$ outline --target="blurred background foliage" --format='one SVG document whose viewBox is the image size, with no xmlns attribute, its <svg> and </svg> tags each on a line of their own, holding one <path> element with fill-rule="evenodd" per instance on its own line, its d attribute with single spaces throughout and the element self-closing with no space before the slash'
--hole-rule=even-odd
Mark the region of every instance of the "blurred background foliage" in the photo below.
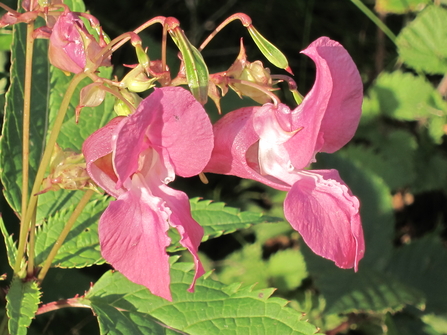
<svg viewBox="0 0 447 335">
<path fill-rule="evenodd" d="M 259 224 L 247 229 L 204 242 L 201 247 L 201 257 L 207 270 L 215 269 L 212 277 L 225 283 L 242 282 L 245 287 L 255 284 L 257 288 L 277 287 L 276 295 L 290 300 L 289 306 L 307 314 L 308 320 L 326 334 L 388 334 L 392 335 L 447 334 L 447 215 L 447 147 L 444 139 L 447 129 L 447 0 L 368 0 L 362 2 L 398 37 L 392 42 L 352 1 L 280 0 L 251 1 L 176 0 L 129 1 L 85 0 L 86 6 L 101 22 L 103 28 L 112 38 L 133 29 L 154 16 L 173 16 L 180 20 L 182 27 L 193 44 L 199 45 L 218 24 L 233 13 L 244 12 L 252 18 L 254 26 L 287 56 L 300 92 L 304 95 L 312 86 L 315 74 L 312 60 L 298 53 L 319 36 L 327 36 L 338 41 L 348 50 L 358 67 L 364 83 L 365 93 L 362 119 L 357 133 L 349 145 L 335 154 L 320 154 L 313 168 L 336 168 L 360 201 L 367 248 L 358 272 L 338 269 L 330 262 L 313 255 L 287 223 Z M 189 196 L 224 202 L 230 206 L 280 217 L 285 194 L 249 180 L 209 174 L 209 185 L 201 184 L 198 178 L 178 179 L 172 186 L 184 190 Z M 239 38 L 243 36 L 249 61 L 261 60 L 273 73 L 286 74 L 281 70 L 275 69 L 261 55 L 240 23 L 232 22 L 204 50 L 203 55 L 212 73 L 228 69 L 239 53 Z M 87 269 L 53 270 L 44 285 L 44 303 L 80 294 L 106 270 L 106 265 Z M 88 311 L 65 309 L 47 316 L 39 316 L 31 326 L 30 334 L 93 334 L 98 331 L 95 319 Z M 152 59 L 160 58 L 161 27 L 155 26 L 144 31 L 141 35 Z M 254 102 L 230 94 L 221 100 L 224 113 Z M 131 64 L 136 62 L 132 48 L 126 47 L 114 54 L 114 64 Z M 7 70 L 7 37 L 2 36 L 0 42 L 2 71 Z M 178 67 L 177 52 L 170 41 L 169 63 L 174 73 Z M 207 105 L 211 118 L 218 119 L 212 102 Z M 126 69 L 118 66 L 114 70 L 120 77 Z M 2 202 L 2 212 L 8 214 L 7 206 Z"/>
</svg>

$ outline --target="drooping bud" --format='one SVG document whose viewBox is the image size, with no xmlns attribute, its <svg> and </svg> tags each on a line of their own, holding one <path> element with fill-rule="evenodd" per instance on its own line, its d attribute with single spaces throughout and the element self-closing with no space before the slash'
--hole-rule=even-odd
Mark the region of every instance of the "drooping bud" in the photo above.
<svg viewBox="0 0 447 335">
<path fill-rule="evenodd" d="M 91 83 L 81 89 L 80 96 L 80 100 L 79 104 L 76 108 L 75 112 L 76 118 L 76 122 L 78 122 L 79 116 L 82 108 L 87 107 L 97 107 L 103 102 L 105 98 L 106 92 L 103 88 L 102 83 Z"/>
<path fill-rule="evenodd" d="M 240 52 L 236 60 L 226 73 L 230 80 L 230 87 L 234 89 L 237 94 L 247 96 L 259 103 L 264 104 L 270 102 L 271 100 L 270 96 L 266 95 L 263 91 L 251 86 L 238 82 L 231 82 L 231 78 L 236 80 L 254 84 L 268 91 L 273 90 L 273 83 L 269 69 L 264 67 L 261 61 L 256 61 L 252 63 L 247 60 L 245 49 L 241 38 Z"/>
<path fill-rule="evenodd" d="M 155 82 L 157 81 L 157 78 L 150 78 L 146 75 L 146 71 L 141 64 L 139 64 L 130 71 L 126 75 L 122 80 L 120 86 L 122 88 L 126 88 L 132 92 L 143 92 L 155 86 Z"/>
<path fill-rule="evenodd" d="M 94 182 L 90 178 L 86 171 L 86 163 L 83 154 L 79 154 L 69 150 L 62 150 L 57 144 L 53 152 L 50 165 L 50 172 L 47 178 L 43 179 L 43 190 L 37 194 L 41 194 L 50 191 L 56 191 L 60 189 L 73 190 L 81 190 L 90 189 L 99 192 Z"/>
<path fill-rule="evenodd" d="M 79 16 L 71 12 L 65 12 L 60 15 L 55 24 L 50 37 L 49 52 L 49 59 L 51 64 L 66 72 L 79 73 L 87 69 L 93 70 L 100 66 L 110 66 L 110 61 L 108 58 L 104 59 L 98 56 L 102 48 L 93 36 L 88 32 Z"/>
</svg>

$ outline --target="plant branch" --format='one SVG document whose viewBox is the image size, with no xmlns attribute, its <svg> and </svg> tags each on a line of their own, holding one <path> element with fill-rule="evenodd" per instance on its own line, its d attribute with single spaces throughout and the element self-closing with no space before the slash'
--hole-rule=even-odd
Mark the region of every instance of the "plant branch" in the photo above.
<svg viewBox="0 0 447 335">
<path fill-rule="evenodd" d="M 71 98 L 77 86 L 87 75 L 83 73 L 79 73 L 74 76 L 68 87 L 61 104 L 49 138 L 45 148 L 44 153 L 37 172 L 28 206 L 26 212 L 26 216 L 22 220 L 22 229 L 26 232 L 28 232 L 30 228 L 31 216 L 37 203 L 37 194 L 39 192 L 45 172 L 50 162 L 52 152 L 63 123 Z M 18 274 L 20 270 L 21 262 L 25 252 L 25 245 L 27 234 L 22 237 L 21 234 L 20 238 L 16 261 L 13 273 Z"/>
</svg>

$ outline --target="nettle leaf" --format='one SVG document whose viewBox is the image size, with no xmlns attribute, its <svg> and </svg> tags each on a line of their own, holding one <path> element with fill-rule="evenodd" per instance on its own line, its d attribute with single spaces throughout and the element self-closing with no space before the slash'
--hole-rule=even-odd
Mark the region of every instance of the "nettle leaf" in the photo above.
<svg viewBox="0 0 447 335">
<path fill-rule="evenodd" d="M 401 310 L 407 305 L 413 305 L 421 309 L 425 306 L 425 298 L 422 292 L 408 285 L 395 277 L 362 265 L 360 261 L 359 271 L 355 273 L 351 270 L 339 269 L 329 261 L 315 255 L 306 247 L 304 251 L 309 271 L 313 275 L 317 287 L 323 295 L 326 300 L 326 306 L 325 313 L 328 314 L 358 312 L 393 312 Z"/>
<path fill-rule="evenodd" d="M 121 334 L 149 334 L 156 329 L 158 334 L 245 334 L 313 334 L 317 331 L 315 327 L 303 320 L 300 313 L 286 306 L 287 302 L 283 299 L 270 297 L 275 289 L 266 289 L 253 291 L 251 286 L 240 290 L 239 285 L 226 286 L 218 282 L 203 277 L 198 280 L 195 287 L 195 293 L 186 292 L 193 277 L 191 270 L 194 265 L 187 263 L 176 263 L 171 268 L 171 290 L 174 300 L 170 302 L 152 294 L 144 287 L 131 282 L 118 272 L 109 271 L 100 279 L 86 295 L 82 302 L 91 306 L 99 321 L 101 333 L 110 335 Z"/>
<path fill-rule="evenodd" d="M 405 284 L 414 287 L 424 293 L 427 300 L 426 313 L 446 314 L 447 310 L 447 306 L 445 298 L 447 295 L 447 287 L 445 284 L 447 281 L 447 269 L 445 265 L 447 262 L 447 251 L 443 245 L 439 237 L 434 234 L 431 234 L 402 247 L 398 248 L 393 255 L 387 268 L 387 272 L 396 277 Z"/>
<path fill-rule="evenodd" d="M 0 229 L 4 238 L 7 254 L 9 265 L 13 268 L 14 268 L 17 252 L 17 248 L 14 241 L 12 237 L 12 235 L 9 235 L 3 221 L 2 217 L 0 215 Z"/>
<path fill-rule="evenodd" d="M 447 72 L 447 46 L 445 42 L 447 38 L 447 27 L 445 23 L 447 19 L 447 10 L 439 6 L 429 6 L 415 18 L 415 20 L 402 30 L 396 40 L 399 54 L 404 62 L 418 71 L 422 71 L 432 74 L 443 74 Z"/>
<path fill-rule="evenodd" d="M 202 242 L 206 241 L 209 239 L 218 237 L 224 234 L 229 234 L 234 232 L 237 230 L 245 229 L 255 224 L 270 222 L 281 222 L 283 219 L 268 216 L 258 213 L 245 211 L 241 212 L 239 209 L 225 206 L 225 204 L 220 202 L 213 202 L 209 200 L 204 200 L 200 201 L 200 198 L 194 198 L 190 200 L 192 218 L 193 217 L 204 229 L 204 235 Z M 180 238 L 176 230 L 171 229 L 168 234 L 171 238 L 171 245 L 167 250 L 172 252 L 182 247 L 178 243 Z"/>
<path fill-rule="evenodd" d="M 376 0 L 375 10 L 380 13 L 385 13 L 402 14 L 423 9 L 427 4 L 431 3 L 431 0 Z"/>
<path fill-rule="evenodd" d="M 26 335 L 28 326 L 29 326 L 37 311 L 40 297 L 40 292 L 36 282 L 32 281 L 26 282 L 22 282 L 19 278 L 15 277 L 12 282 L 8 292 L 6 296 L 7 302 L 6 308 L 9 319 L 8 325 L 9 333 L 16 335 Z"/>
<path fill-rule="evenodd" d="M 109 200 L 106 196 L 90 202 L 89 202 L 80 215 L 59 251 L 53 261 L 52 266 L 64 268 L 77 268 L 89 266 L 96 264 L 101 264 L 105 262 L 101 256 L 98 235 L 98 221 L 100 216 L 108 205 Z M 41 265 L 46 259 L 74 209 L 74 206 L 57 213 L 48 218 L 48 220 L 36 234 L 35 251 L 36 255 L 35 261 L 37 265 Z"/>
<path fill-rule="evenodd" d="M 447 106 L 444 101 L 441 104 L 442 99 L 434 87 L 422 76 L 416 76 L 410 73 L 403 73 L 400 71 L 395 71 L 391 73 L 382 73 L 377 79 L 375 84 L 371 89 L 371 96 L 378 100 L 381 114 L 395 119 L 407 121 L 423 121 L 429 118 L 440 118 L 445 121 Z"/>
</svg>

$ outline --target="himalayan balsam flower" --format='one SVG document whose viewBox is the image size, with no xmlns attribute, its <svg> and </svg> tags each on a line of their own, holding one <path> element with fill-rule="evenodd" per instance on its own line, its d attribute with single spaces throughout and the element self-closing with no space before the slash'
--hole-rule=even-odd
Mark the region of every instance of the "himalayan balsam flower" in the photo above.
<svg viewBox="0 0 447 335">
<path fill-rule="evenodd" d="M 174 180 L 176 174 L 186 178 L 201 172 L 209 160 L 213 146 L 212 126 L 204 109 L 187 90 L 177 87 L 158 88 L 148 97 L 141 102 L 135 113 L 127 117 L 117 117 L 89 137 L 83 145 L 83 151 L 87 164 L 87 171 L 94 181 L 117 200 L 111 202 L 101 217 L 99 224 L 99 236 L 102 254 L 106 261 L 132 281 L 145 286 L 153 293 L 171 301 L 168 255 L 164 249 L 171 243 L 167 233 L 170 226 L 177 229 L 181 237 L 180 243 L 193 254 L 196 269 L 194 280 L 190 287 L 192 292 L 196 279 L 205 273 L 196 253 L 203 235 L 203 228 L 191 217 L 189 200 L 186 194 L 168 187 L 168 183 Z"/>
<path fill-rule="evenodd" d="M 358 264 L 364 253 L 364 241 L 359 212 L 359 202 L 340 178 L 337 170 L 305 170 L 315 159 L 316 152 L 332 153 L 344 146 L 353 136 L 357 127 L 361 113 L 362 95 L 362 83 L 357 69 L 348 53 L 340 44 L 325 37 L 312 43 L 303 53 L 308 56 L 315 62 L 317 70 L 315 85 L 296 109 L 290 110 L 286 105 L 280 104 L 276 107 L 270 103 L 259 107 L 247 107 L 229 113 L 214 125 L 215 143 L 211 159 L 204 171 L 209 172 L 233 175 L 258 181 L 277 189 L 288 192 L 284 205 L 285 217 L 302 236 L 304 240 L 316 254 L 334 261 L 340 268 L 358 268 Z"/>
<path fill-rule="evenodd" d="M 97 57 L 102 48 L 92 35 L 88 32 L 79 16 L 71 12 L 64 12 L 58 18 L 52 30 L 49 46 L 49 60 L 52 65 L 66 72 L 79 73 L 84 71 L 88 65 L 96 68 L 100 66 L 110 66 L 110 60 L 101 58 L 97 59 Z"/>
</svg>

